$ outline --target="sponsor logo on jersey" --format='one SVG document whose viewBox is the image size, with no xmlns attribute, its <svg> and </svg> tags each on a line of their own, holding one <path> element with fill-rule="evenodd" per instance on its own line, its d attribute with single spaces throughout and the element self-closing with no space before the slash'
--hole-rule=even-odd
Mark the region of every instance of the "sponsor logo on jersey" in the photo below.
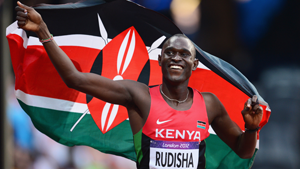
<svg viewBox="0 0 300 169">
<path fill-rule="evenodd" d="M 156 123 L 159 125 L 165 123 L 169 122 L 170 121 L 172 120 L 170 119 L 171 120 L 159 121 L 159 118 Z"/>
</svg>

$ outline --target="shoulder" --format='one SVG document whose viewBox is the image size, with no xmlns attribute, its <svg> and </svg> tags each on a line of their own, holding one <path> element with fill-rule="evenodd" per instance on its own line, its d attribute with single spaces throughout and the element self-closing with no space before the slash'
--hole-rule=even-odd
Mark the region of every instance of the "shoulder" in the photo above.
<svg viewBox="0 0 300 169">
<path fill-rule="evenodd" d="M 119 81 L 126 87 L 130 94 L 132 99 L 130 102 L 131 104 L 138 105 L 144 105 L 148 103 L 146 102 L 150 102 L 150 98 L 149 87 L 145 84 L 132 80 L 121 80 L 123 81 Z"/>
<path fill-rule="evenodd" d="M 127 87 L 131 96 L 131 100 L 127 106 L 126 104 L 126 107 L 128 111 L 129 117 L 132 121 L 132 123 L 135 127 L 133 127 L 135 132 L 135 133 L 139 131 L 141 127 L 137 127 L 139 129 L 135 130 L 137 125 L 137 126 L 141 125 L 141 121 L 145 121 L 145 120 L 148 116 L 149 111 L 150 109 L 151 99 L 149 89 L 149 87 L 145 84 L 131 80 L 123 80 L 122 83 L 124 83 Z"/>
<path fill-rule="evenodd" d="M 224 112 L 224 107 L 216 95 L 212 93 L 208 92 L 201 92 L 202 95 L 204 99 L 206 107 L 207 114 L 210 122 L 210 125 L 212 121 L 223 112 Z"/>
<path fill-rule="evenodd" d="M 129 93 L 141 95 L 147 93 L 149 93 L 149 88 L 146 84 L 142 83 L 132 80 L 122 80 L 119 82 L 123 83 L 124 86 L 126 86 L 126 88 L 131 92 Z"/>
<path fill-rule="evenodd" d="M 144 89 L 148 90 L 149 88 L 146 84 L 132 80 L 128 79 L 123 79 L 125 80 L 120 80 L 118 81 L 124 84 L 128 85 L 132 87 L 144 88 Z"/>
<path fill-rule="evenodd" d="M 200 92 L 204 99 L 206 104 L 215 104 L 215 102 L 220 102 L 216 95 L 212 93 L 208 92 Z"/>
<path fill-rule="evenodd" d="M 215 94 L 208 92 L 200 92 L 196 89 L 192 88 L 194 90 L 192 91 L 198 92 L 201 96 L 202 94 L 202 96 L 204 100 L 206 105 L 215 104 L 215 102 L 218 102 L 219 100 Z"/>
</svg>

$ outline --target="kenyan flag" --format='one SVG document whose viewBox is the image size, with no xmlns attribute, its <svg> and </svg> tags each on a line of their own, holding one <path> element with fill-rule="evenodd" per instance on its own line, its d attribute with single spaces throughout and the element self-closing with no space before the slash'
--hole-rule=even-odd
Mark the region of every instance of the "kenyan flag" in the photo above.
<svg viewBox="0 0 300 169">
<path fill-rule="evenodd" d="M 92 72 L 114 80 L 131 79 L 150 86 L 161 84 L 162 77 L 160 68 L 157 61 L 164 40 L 173 35 L 182 32 L 169 20 L 160 14 L 128 1 L 120 0 L 114 0 L 107 2 L 102 0 L 71 4 L 39 7 L 35 8 L 42 16 L 57 43 L 71 59 L 78 70 L 82 72 Z M 42 45 L 34 33 L 18 29 L 16 22 L 7 28 L 6 34 L 10 47 L 11 57 L 16 78 L 15 92 L 20 105 L 30 117 L 36 128 L 58 142 L 67 146 L 82 145 L 90 146 L 103 152 L 123 156 L 132 160 L 137 160 L 133 145 L 133 137 L 130 127 L 125 107 L 104 102 L 98 99 L 67 87 L 62 80 L 50 61 Z M 232 66 L 220 59 L 205 52 L 196 46 L 198 51 L 197 57 L 201 62 L 191 78 L 189 86 L 197 89 L 201 92 L 211 92 L 217 95 L 227 110 L 231 118 L 244 130 L 244 124 L 241 113 L 245 101 L 254 94 L 259 95 L 253 85 L 240 73 Z M 214 134 L 214 131 L 210 128 L 210 137 L 206 139 L 207 148 L 206 152 L 207 168 L 249 168 L 252 164 L 254 158 L 245 160 L 240 158 Z M 264 114 L 261 127 L 266 124 L 270 115 L 270 110 L 266 102 L 259 96 L 260 102 L 264 109 Z"/>
</svg>

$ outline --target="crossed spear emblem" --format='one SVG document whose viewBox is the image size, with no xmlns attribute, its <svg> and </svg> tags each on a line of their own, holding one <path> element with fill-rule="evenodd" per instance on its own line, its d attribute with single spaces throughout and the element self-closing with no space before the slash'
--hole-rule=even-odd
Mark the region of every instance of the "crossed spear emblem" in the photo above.
<svg viewBox="0 0 300 169">
<path fill-rule="evenodd" d="M 131 40 L 127 54 L 125 55 L 125 50 L 128 44 L 130 34 L 131 30 L 128 32 L 123 40 L 118 53 L 117 62 L 117 75 L 112 79 L 115 80 L 123 80 L 122 74 L 123 75 L 132 59 L 135 48 L 135 33 L 133 30 Z M 107 131 L 113 122 L 118 112 L 119 106 L 120 105 L 108 103 L 106 102 L 104 107 L 102 111 L 101 120 L 101 125 L 102 131 Z M 101 38 L 103 41 L 105 45 L 108 44 L 111 39 L 108 39 L 108 34 L 102 21 L 98 13 L 98 20 Z M 149 55 L 154 50 L 158 48 L 166 38 L 165 36 L 162 36 L 156 40 L 152 43 L 151 47 L 147 50 Z M 89 113 L 89 109 L 86 109 L 79 119 L 75 123 L 70 130 L 72 132 L 77 125 L 82 119 L 85 115 Z M 108 121 L 108 123 L 105 130 L 104 129 L 105 123 L 110 110 L 111 106 L 113 106 Z M 123 62 L 124 58 L 126 60 Z"/>
</svg>

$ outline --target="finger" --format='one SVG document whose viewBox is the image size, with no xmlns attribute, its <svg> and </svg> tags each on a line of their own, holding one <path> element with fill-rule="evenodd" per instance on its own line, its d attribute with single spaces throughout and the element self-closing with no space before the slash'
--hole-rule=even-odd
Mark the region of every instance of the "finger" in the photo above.
<svg viewBox="0 0 300 169">
<path fill-rule="evenodd" d="M 251 98 L 250 98 L 245 102 L 244 107 L 243 111 L 242 109 L 242 114 L 246 114 L 250 112 L 249 111 L 251 108 Z"/>
<path fill-rule="evenodd" d="M 18 21 L 17 23 L 19 28 L 21 28 L 26 25 L 26 21 Z"/>
<path fill-rule="evenodd" d="M 251 105 L 255 105 L 258 104 L 258 97 L 255 95 L 253 95 L 251 101 L 252 101 Z"/>
<path fill-rule="evenodd" d="M 24 11 L 24 9 L 19 6 L 16 6 L 15 9 L 17 11 Z"/>
<path fill-rule="evenodd" d="M 21 8 L 26 9 L 26 7 L 29 7 L 23 4 L 19 1 L 17 1 L 17 5 Z"/>
<path fill-rule="evenodd" d="M 25 13 L 28 11 L 32 10 L 33 8 L 30 7 L 24 4 L 23 4 L 19 1 L 17 1 L 17 5 L 21 8 L 23 8 Z"/>
<path fill-rule="evenodd" d="M 26 24 L 28 18 L 27 14 L 24 13 L 24 11 L 18 11 L 17 13 L 16 20 L 19 22 L 17 23 L 19 28 L 21 28 L 26 25 Z"/>
<path fill-rule="evenodd" d="M 251 98 L 249 98 L 246 103 L 246 106 L 249 110 L 251 107 Z"/>
<path fill-rule="evenodd" d="M 23 17 L 18 16 L 17 15 L 16 20 L 21 21 L 26 21 L 28 19 Z"/>
<path fill-rule="evenodd" d="M 259 104 L 258 104 L 254 106 L 253 110 L 256 114 L 261 113 L 262 113 L 263 109 Z"/>
<path fill-rule="evenodd" d="M 22 13 L 26 14 L 27 12 L 28 11 L 18 6 L 16 6 L 15 9 L 16 12 L 17 10 L 17 13 Z"/>
<path fill-rule="evenodd" d="M 17 14 L 17 16 L 25 18 L 28 18 L 28 15 L 22 11 L 18 11 Z"/>
</svg>

